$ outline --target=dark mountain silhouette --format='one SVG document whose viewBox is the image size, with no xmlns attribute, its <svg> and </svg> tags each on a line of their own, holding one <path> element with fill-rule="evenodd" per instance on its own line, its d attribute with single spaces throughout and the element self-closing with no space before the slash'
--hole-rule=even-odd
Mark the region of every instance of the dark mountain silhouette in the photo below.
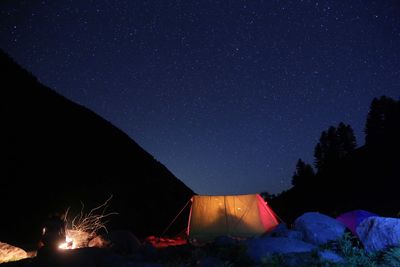
<svg viewBox="0 0 400 267">
<path fill-rule="evenodd" d="M 70 206 L 70 214 L 77 213 L 81 208 L 80 200 L 87 208 L 101 205 L 112 193 L 113 197 L 110 203 L 109 211 L 115 211 L 120 214 L 110 217 L 109 227 L 129 229 L 138 236 L 159 235 L 189 199 L 193 196 L 193 191 L 180 181 L 165 167 L 120 130 L 88 109 L 72 102 L 43 85 L 32 75 L 20 67 L 2 51 L 0 51 L 0 173 L 0 198 L 2 209 L 0 235 L 0 240 L 13 243 L 33 241 L 38 239 L 41 231 L 40 224 L 50 212 L 63 211 Z M 187 217 L 183 216 L 175 225 L 176 230 L 182 230 L 187 222 Z"/>
<path fill-rule="evenodd" d="M 291 222 L 298 216 L 307 211 L 318 211 L 334 216 L 347 211 L 355 209 L 369 210 L 383 216 L 399 217 L 400 207 L 400 196 L 399 192 L 400 176 L 400 102 L 387 97 L 373 99 L 366 123 L 366 141 L 365 145 L 355 149 L 355 140 L 352 135 L 351 127 L 341 124 L 338 128 L 330 127 L 328 131 L 322 133 L 320 141 L 317 145 L 315 151 L 317 172 L 315 176 L 297 177 L 296 184 L 290 189 L 283 192 L 268 202 L 285 221 Z M 329 138 L 329 132 L 333 136 Z"/>
</svg>

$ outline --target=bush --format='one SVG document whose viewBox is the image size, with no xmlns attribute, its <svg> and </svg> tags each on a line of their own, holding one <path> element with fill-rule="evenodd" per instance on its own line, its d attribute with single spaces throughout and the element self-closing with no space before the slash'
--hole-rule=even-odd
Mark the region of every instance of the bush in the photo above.
<svg viewBox="0 0 400 267">
<path fill-rule="evenodd" d="M 388 249 L 383 255 L 383 262 L 382 266 L 400 266 L 400 247 L 393 247 L 395 248 Z"/>
<path fill-rule="evenodd" d="M 369 267 L 378 266 L 376 262 L 378 258 L 376 254 L 368 254 L 363 248 L 358 238 L 354 236 L 350 233 L 345 233 L 342 238 L 336 241 L 330 243 L 323 248 L 329 249 L 334 251 L 340 255 L 344 258 L 346 262 L 346 266 L 363 266 Z"/>
</svg>

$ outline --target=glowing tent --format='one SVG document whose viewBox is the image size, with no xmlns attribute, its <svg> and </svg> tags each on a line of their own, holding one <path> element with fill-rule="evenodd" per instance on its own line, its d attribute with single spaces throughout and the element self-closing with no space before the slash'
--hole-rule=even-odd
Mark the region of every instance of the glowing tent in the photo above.
<svg viewBox="0 0 400 267">
<path fill-rule="evenodd" d="M 193 196 L 189 220 L 188 229 L 188 233 L 189 239 L 205 240 L 209 240 L 219 236 L 250 237 L 260 235 L 271 230 L 279 224 L 277 217 L 260 195 L 255 194 L 249 195 L 219 196 Z"/>
</svg>

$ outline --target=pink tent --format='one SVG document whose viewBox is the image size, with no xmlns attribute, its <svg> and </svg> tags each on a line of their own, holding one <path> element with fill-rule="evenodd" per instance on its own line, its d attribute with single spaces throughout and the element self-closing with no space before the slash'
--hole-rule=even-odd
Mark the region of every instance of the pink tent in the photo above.
<svg viewBox="0 0 400 267">
<path fill-rule="evenodd" d="M 377 216 L 379 215 L 367 211 L 361 210 L 355 210 L 345 213 L 344 213 L 337 217 L 336 219 L 345 225 L 353 234 L 357 236 L 356 229 L 359 224 L 368 217 Z"/>
</svg>

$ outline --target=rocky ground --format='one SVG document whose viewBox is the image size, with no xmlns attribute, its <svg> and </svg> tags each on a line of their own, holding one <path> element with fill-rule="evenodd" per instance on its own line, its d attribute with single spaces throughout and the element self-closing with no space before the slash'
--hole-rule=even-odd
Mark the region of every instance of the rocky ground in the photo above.
<svg viewBox="0 0 400 267">
<path fill-rule="evenodd" d="M 357 225 L 355 236 L 350 232 L 344 224 L 334 219 L 319 213 L 312 212 L 304 214 L 298 218 L 290 229 L 284 224 L 279 225 L 273 232 L 261 237 L 244 240 L 239 240 L 227 237 L 217 238 L 214 242 L 201 245 L 184 244 L 184 245 L 156 248 L 150 244 L 139 244 L 135 238 L 129 233 L 120 232 L 113 235 L 119 237 L 111 240 L 113 244 L 105 248 L 94 247 L 71 250 L 61 250 L 54 253 L 39 253 L 37 257 L 28 258 L 26 253 L 22 250 L 3 243 L 0 246 L 0 254 L 3 262 L 12 261 L 0 265 L 7 267 L 45 267 L 49 266 L 72 267 L 78 266 L 93 267 L 126 267 L 195 266 L 203 267 L 252 266 L 400 266 L 400 220 L 395 218 L 371 217 L 365 219 Z M 102 242 L 93 242 L 97 244 L 102 244 Z"/>
</svg>

